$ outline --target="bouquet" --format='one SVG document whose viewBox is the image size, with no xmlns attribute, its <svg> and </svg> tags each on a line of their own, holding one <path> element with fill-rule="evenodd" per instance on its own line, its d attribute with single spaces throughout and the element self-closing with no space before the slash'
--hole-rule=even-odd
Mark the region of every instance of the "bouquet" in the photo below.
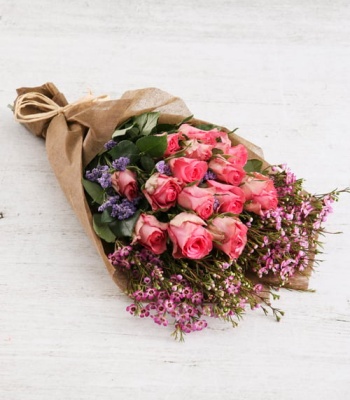
<svg viewBox="0 0 350 400">
<path fill-rule="evenodd" d="M 303 189 L 303 181 L 295 176 L 286 165 L 271 166 L 263 158 L 259 148 L 223 127 L 194 119 L 181 100 L 156 89 L 127 92 L 120 101 L 88 97 L 70 105 L 51 83 L 38 88 L 21 88 L 15 106 L 15 116 L 33 132 L 45 137 L 50 161 L 67 196 L 97 248 L 114 280 L 133 299 L 126 311 L 142 318 L 151 318 L 158 325 L 172 325 L 175 338 L 183 339 L 184 334 L 202 330 L 207 326 L 208 317 L 220 318 L 236 325 L 246 308 L 260 308 L 266 313 L 271 310 L 278 321 L 284 312 L 271 306 L 270 297 L 279 298 L 275 291 L 282 287 L 306 290 L 310 273 L 320 246 L 319 238 L 325 231 L 322 225 L 341 191 L 337 190 L 324 195 L 312 195 Z"/>
</svg>

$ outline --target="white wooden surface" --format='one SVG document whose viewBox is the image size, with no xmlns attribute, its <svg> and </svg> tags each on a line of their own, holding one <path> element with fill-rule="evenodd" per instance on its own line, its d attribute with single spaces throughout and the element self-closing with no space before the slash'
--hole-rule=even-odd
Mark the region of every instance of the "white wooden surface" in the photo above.
<svg viewBox="0 0 350 400">
<path fill-rule="evenodd" d="M 7 104 L 14 100 L 16 87 L 38 85 L 52 80 L 72 102 L 91 89 L 96 94 L 109 94 L 115 99 L 128 89 L 156 86 L 183 98 L 196 116 L 231 128 L 240 127 L 239 133 L 262 147 L 268 160 L 273 163 L 287 162 L 299 176 L 307 179 L 306 188 L 315 193 L 350 185 L 349 104 L 350 100 L 350 3 L 345 0 L 228 1 L 162 0 L 152 1 L 84 0 L 74 1 L 0 0 L 0 209 L 4 217 L 0 222 L 0 400 L 107 399 L 280 399 L 349 399 L 350 379 L 350 339 L 349 196 L 344 195 L 326 225 L 330 231 L 343 231 L 343 235 L 329 235 L 326 239 L 324 261 L 310 282 L 316 293 L 283 292 L 278 304 L 287 314 L 280 324 L 258 312 L 250 312 L 236 330 L 219 321 L 210 321 L 210 328 L 200 333 L 188 335 L 185 344 L 175 342 L 169 337 L 170 330 L 156 326 L 153 322 L 135 319 L 125 312 L 128 300 L 112 282 L 61 192 L 47 161 L 43 141 L 34 137 L 14 122 Z"/>
</svg>

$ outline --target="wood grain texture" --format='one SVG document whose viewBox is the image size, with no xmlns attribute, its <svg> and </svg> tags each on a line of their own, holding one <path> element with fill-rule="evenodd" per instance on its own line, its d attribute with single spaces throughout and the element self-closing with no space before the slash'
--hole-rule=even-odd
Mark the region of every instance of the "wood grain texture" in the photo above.
<svg viewBox="0 0 350 400">
<path fill-rule="evenodd" d="M 342 231 L 343 235 L 327 235 L 322 263 L 310 281 L 316 293 L 281 292 L 281 300 L 275 304 L 287 312 L 280 324 L 258 312 L 249 312 L 236 330 L 219 321 L 211 321 L 208 330 L 187 337 L 185 344 L 175 343 L 169 336 L 170 330 L 133 318 L 124 311 L 129 301 L 112 282 L 63 195 L 46 159 L 44 141 L 34 137 L 14 122 L 7 104 L 14 100 L 16 87 L 38 85 L 52 80 L 72 102 L 91 89 L 97 95 L 106 93 L 117 99 L 125 90 L 154 86 L 183 98 L 196 117 L 232 128 L 239 127 L 238 133 L 263 148 L 267 160 L 273 163 L 287 162 L 297 175 L 307 179 L 306 186 L 311 192 L 323 192 L 350 185 L 350 160 L 349 117 L 350 90 L 350 6 L 348 1 L 215 1 L 174 0 L 168 1 L 50 1 L 0 0 L 0 210 L 4 217 L 0 221 L 0 397 L 5 400 L 106 399 L 159 399 L 198 398 L 286 400 L 347 399 L 350 385 L 350 271 L 349 267 L 350 199 L 344 194 L 327 223 L 329 231 Z"/>
</svg>

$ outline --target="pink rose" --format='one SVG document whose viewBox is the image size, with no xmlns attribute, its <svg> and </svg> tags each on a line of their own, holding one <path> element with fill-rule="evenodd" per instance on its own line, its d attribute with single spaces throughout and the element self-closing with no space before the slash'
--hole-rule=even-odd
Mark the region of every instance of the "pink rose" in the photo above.
<svg viewBox="0 0 350 400">
<path fill-rule="evenodd" d="M 232 143 L 227 133 L 222 131 L 218 131 L 217 134 L 217 142 L 214 147 L 223 151 L 224 154 L 227 154 L 232 145 Z"/>
<path fill-rule="evenodd" d="M 151 251 L 155 254 L 162 254 L 166 249 L 167 232 L 168 224 L 159 222 L 153 215 L 141 214 L 135 225 L 135 230 L 132 243 L 138 242 Z"/>
<path fill-rule="evenodd" d="M 240 187 L 234 186 L 221 183 L 214 180 L 208 180 L 207 183 L 211 188 L 215 188 L 216 191 L 215 196 L 219 202 L 219 206 L 216 211 L 219 213 L 229 212 L 235 214 L 240 214 L 243 210 L 244 205 L 245 201 L 245 197 L 244 193 Z"/>
<path fill-rule="evenodd" d="M 163 210 L 167 210 L 176 204 L 177 198 L 181 190 L 181 186 L 179 181 L 175 178 L 159 173 L 154 173 L 146 182 L 144 188 L 142 191 L 151 206 L 153 211 L 161 209 Z"/>
<path fill-rule="evenodd" d="M 215 129 L 208 131 L 202 130 L 192 126 L 188 124 L 184 124 L 179 127 L 178 133 L 179 132 L 180 133 L 180 137 L 182 140 L 191 139 L 196 139 L 206 144 L 208 144 L 214 146 L 216 143 L 217 131 L 218 133 L 217 129 Z"/>
<path fill-rule="evenodd" d="M 195 214 L 183 212 L 170 221 L 168 228 L 168 233 L 173 245 L 173 250 L 172 254 L 174 258 L 179 258 L 200 259 L 209 254 L 212 249 L 212 235 L 208 230 L 204 228 L 205 222 Z"/>
<path fill-rule="evenodd" d="M 261 215 L 264 210 L 269 210 L 274 209 L 278 206 L 278 201 L 277 192 L 275 188 L 272 180 L 266 176 L 254 171 L 253 176 L 249 176 L 245 179 L 244 183 L 241 187 L 245 194 L 246 200 L 245 209 L 254 213 Z"/>
<path fill-rule="evenodd" d="M 215 173 L 219 180 L 232 185 L 237 186 L 240 184 L 245 176 L 245 172 L 243 168 L 239 165 L 235 165 L 231 163 L 222 157 L 216 157 L 209 162 L 209 168 Z"/>
<path fill-rule="evenodd" d="M 192 210 L 197 213 L 199 217 L 205 220 L 209 218 L 213 213 L 213 207 L 215 199 L 214 194 L 215 190 L 211 189 L 200 188 L 196 186 L 189 186 L 184 188 L 178 197 L 178 204 L 185 209 Z"/>
<path fill-rule="evenodd" d="M 172 155 L 178 151 L 182 149 L 181 148 L 179 144 L 179 133 L 175 133 L 171 134 L 168 134 L 167 137 L 167 148 L 164 154 L 164 157 L 168 157 L 171 155 Z"/>
<path fill-rule="evenodd" d="M 212 145 L 198 142 L 198 140 L 194 139 L 190 139 L 192 140 L 184 141 L 185 148 L 184 149 L 184 153 L 186 157 L 204 161 L 210 159 L 212 155 L 212 151 L 213 147 Z"/>
<path fill-rule="evenodd" d="M 232 259 L 237 259 L 242 252 L 246 244 L 247 240 L 247 228 L 239 219 L 231 217 L 215 217 L 210 223 L 208 228 L 213 235 L 214 242 L 214 246 L 222 251 L 228 255 Z"/>
<path fill-rule="evenodd" d="M 174 158 L 169 161 L 169 164 L 173 175 L 181 181 L 181 182 L 188 183 L 199 181 L 203 178 L 208 168 L 208 164 L 204 161 L 199 161 L 194 159 L 183 157 Z"/>
<path fill-rule="evenodd" d="M 230 155 L 231 156 L 227 159 L 231 164 L 243 166 L 247 163 L 248 157 L 248 152 L 245 146 L 241 144 L 238 144 L 240 145 L 230 147 L 227 152 L 225 152 L 226 155 Z"/>
<path fill-rule="evenodd" d="M 128 169 L 123 171 L 118 171 L 114 172 L 111 178 L 111 181 L 113 189 L 122 196 L 126 197 L 130 202 L 139 196 L 138 185 L 136 179 L 136 174 Z"/>
</svg>

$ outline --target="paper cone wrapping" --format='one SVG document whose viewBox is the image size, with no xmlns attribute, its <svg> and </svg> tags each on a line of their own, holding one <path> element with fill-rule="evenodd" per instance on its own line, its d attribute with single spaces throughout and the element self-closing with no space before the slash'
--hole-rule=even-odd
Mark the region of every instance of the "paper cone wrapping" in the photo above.
<svg viewBox="0 0 350 400">
<path fill-rule="evenodd" d="M 53 83 L 47 83 L 39 87 L 17 89 L 18 96 L 15 102 L 15 107 L 21 96 L 31 94 L 31 101 L 20 109 L 22 118 L 17 117 L 24 126 L 35 135 L 43 137 L 46 141 L 46 148 L 49 161 L 62 189 L 88 235 L 94 244 L 114 282 L 123 290 L 127 287 L 123 274 L 114 268 L 110 263 L 106 255 L 101 240 L 94 232 L 92 221 L 92 215 L 84 193 L 82 178 L 84 169 L 95 156 L 102 150 L 105 143 L 110 140 L 115 128 L 131 117 L 146 112 L 156 111 L 160 112 L 159 123 L 178 123 L 192 115 L 183 100 L 157 88 L 151 88 L 129 91 L 117 100 L 86 98 L 69 105 L 65 97 L 56 87 Z M 268 164 L 263 158 L 262 150 L 257 146 L 235 134 L 230 134 L 235 145 L 241 143 L 247 147 L 250 158 L 261 159 L 266 167 Z M 289 280 L 288 287 L 305 290 L 308 286 L 308 274 L 297 275 Z M 267 284 L 276 282 L 275 278 L 265 277 L 262 281 Z M 51 100 L 53 105 L 47 107 L 42 95 Z M 195 119 L 191 119 L 191 124 L 208 122 Z M 46 114 L 48 107 L 53 110 Z M 251 277 L 256 281 L 260 280 L 256 277 Z"/>
</svg>

